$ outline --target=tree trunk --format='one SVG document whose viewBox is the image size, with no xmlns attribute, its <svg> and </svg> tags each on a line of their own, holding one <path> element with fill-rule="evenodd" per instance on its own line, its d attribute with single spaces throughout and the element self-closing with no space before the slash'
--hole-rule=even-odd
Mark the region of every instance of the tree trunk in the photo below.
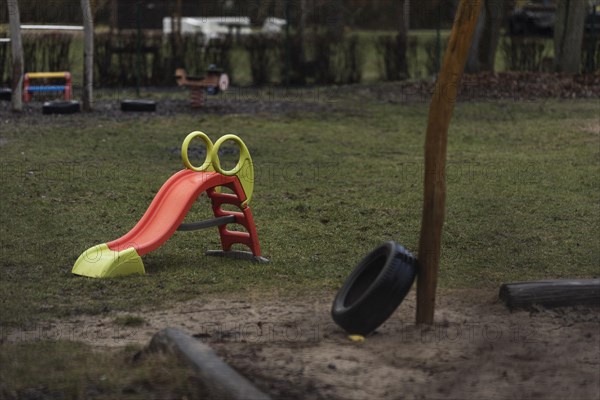
<svg viewBox="0 0 600 400">
<path fill-rule="evenodd" d="M 485 0 L 482 4 L 481 11 L 469 55 L 466 67 L 466 72 L 473 73 L 484 71 L 494 71 L 495 57 L 500 37 L 500 33 L 506 13 L 507 5 L 507 0 Z"/>
<path fill-rule="evenodd" d="M 578 74 L 580 70 L 582 45 L 586 7 L 587 2 L 580 0 L 559 0 L 557 6 L 556 19 L 554 33 L 555 65 L 555 69 L 559 72 L 564 72 L 572 74 Z"/>
<path fill-rule="evenodd" d="M 400 21 L 397 41 L 398 51 L 398 60 L 399 72 L 401 76 L 401 79 L 408 79 L 407 49 L 408 37 L 408 28 L 407 24 L 408 20 L 406 13 L 407 10 L 406 5 L 407 0 L 400 0 L 399 3 L 400 12 L 400 16 L 399 21 Z"/>
<path fill-rule="evenodd" d="M 486 21 L 486 9 L 485 4 L 481 6 L 480 14 L 478 18 L 477 24 L 474 31 L 470 49 L 465 67 L 465 73 L 476 73 L 480 71 L 480 44 L 483 34 L 484 29 L 484 25 Z"/>
<path fill-rule="evenodd" d="M 504 22 L 507 10 L 507 0 L 486 0 L 483 7 L 485 20 L 483 24 L 483 30 L 480 37 L 478 54 L 479 66 L 479 71 L 494 71 L 496 53 L 500 38 L 500 32 Z"/>
<path fill-rule="evenodd" d="M 23 107 L 22 98 L 23 98 L 22 93 L 24 69 L 23 51 L 21 38 L 20 25 L 20 17 L 18 4 L 17 0 L 8 0 L 8 9 L 10 29 L 12 60 L 12 110 L 16 112 L 21 112 Z"/>
<path fill-rule="evenodd" d="M 117 0 L 110 0 L 110 22 L 109 31 L 110 35 L 112 35 L 118 24 L 118 9 Z"/>
<path fill-rule="evenodd" d="M 343 0 L 332 0 L 328 2 L 329 6 L 328 12 L 329 26 L 329 31 L 331 35 L 334 39 L 339 40 L 343 37 L 344 29 L 344 4 Z"/>
<path fill-rule="evenodd" d="M 441 248 L 441 240 L 445 211 L 445 201 L 446 185 L 445 180 L 447 139 L 448 131 L 461 78 L 471 45 L 472 38 L 480 11 L 480 0 L 461 0 L 454 22 L 434 93 L 431 100 L 425 143 L 425 164 L 423 209 L 418 257 L 419 263 L 417 290 L 416 324 L 433 324 L 438 271 Z"/>
<path fill-rule="evenodd" d="M 93 62 L 94 44 L 94 35 L 93 18 L 90 5 L 90 0 L 81 0 L 81 4 L 83 16 L 84 32 L 84 59 L 83 82 L 83 90 L 82 105 L 84 111 L 92 111 L 93 95 L 93 70 L 94 66 Z"/>
</svg>

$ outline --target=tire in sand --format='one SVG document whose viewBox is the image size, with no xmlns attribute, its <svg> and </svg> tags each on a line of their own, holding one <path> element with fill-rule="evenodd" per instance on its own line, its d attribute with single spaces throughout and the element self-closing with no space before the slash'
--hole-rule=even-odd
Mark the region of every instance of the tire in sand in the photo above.
<svg viewBox="0 0 600 400">
<path fill-rule="evenodd" d="M 125 112 L 152 112 L 156 111 L 156 102 L 151 100 L 141 100 L 123 100 L 121 103 L 121 110 Z"/>
<path fill-rule="evenodd" d="M 42 109 L 43 114 L 72 114 L 80 112 L 80 103 L 77 101 L 50 101 L 48 102 L 44 102 Z"/>
<path fill-rule="evenodd" d="M 9 101 L 11 101 L 12 97 L 12 90 L 9 88 L 0 88 L 0 100 Z"/>
<path fill-rule="evenodd" d="M 367 255 L 358 265 L 346 280 L 335 299 L 331 311 L 333 320 L 350 334 L 368 335 L 374 331 L 389 318 L 403 300 L 411 288 L 417 273 L 417 259 L 403 247 L 393 241 L 389 241 L 380 246 Z"/>
</svg>

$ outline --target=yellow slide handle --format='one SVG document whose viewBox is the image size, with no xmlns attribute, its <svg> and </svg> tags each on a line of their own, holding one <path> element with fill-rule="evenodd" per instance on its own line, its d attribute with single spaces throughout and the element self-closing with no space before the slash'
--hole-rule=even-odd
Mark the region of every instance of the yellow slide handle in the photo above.
<svg viewBox="0 0 600 400">
<path fill-rule="evenodd" d="M 237 136 L 232 134 L 228 134 L 223 136 L 217 140 L 214 145 L 208 136 L 202 132 L 198 131 L 194 131 L 187 135 L 183 142 L 181 153 L 184 166 L 187 168 L 197 172 L 216 172 L 226 176 L 237 176 L 241 184 L 247 199 L 243 204 L 247 204 L 250 200 L 252 196 L 254 183 L 254 171 L 251 157 L 247 147 L 243 141 Z M 223 170 L 219 159 L 218 152 L 221 145 L 228 140 L 235 141 L 240 150 L 240 154 L 238 162 L 235 167 L 230 170 Z M 194 166 L 189 160 L 188 149 L 190 142 L 197 137 L 203 140 L 206 146 L 206 156 L 203 164 L 199 167 Z"/>
</svg>

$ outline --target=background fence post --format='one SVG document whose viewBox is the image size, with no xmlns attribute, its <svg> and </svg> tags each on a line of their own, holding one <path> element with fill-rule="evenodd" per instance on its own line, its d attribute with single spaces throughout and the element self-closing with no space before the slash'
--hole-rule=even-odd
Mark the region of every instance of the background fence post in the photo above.
<svg viewBox="0 0 600 400">
<path fill-rule="evenodd" d="M 21 112 L 23 107 L 22 94 L 22 89 L 24 69 L 23 49 L 22 45 L 20 25 L 20 17 L 18 4 L 17 0 L 8 0 L 8 8 L 11 40 L 12 62 L 12 110 L 16 112 Z"/>
<path fill-rule="evenodd" d="M 83 89 L 82 106 L 84 111 L 92 111 L 93 93 L 93 75 L 94 63 L 93 59 L 94 51 L 94 33 L 93 16 L 92 14 L 89 0 L 81 0 L 81 4 L 83 16 L 84 36 L 84 60 L 83 83 Z"/>
</svg>

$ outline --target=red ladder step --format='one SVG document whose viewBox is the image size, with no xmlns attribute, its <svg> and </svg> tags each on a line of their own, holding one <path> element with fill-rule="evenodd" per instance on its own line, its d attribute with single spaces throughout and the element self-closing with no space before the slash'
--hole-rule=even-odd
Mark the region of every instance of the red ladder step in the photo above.
<svg viewBox="0 0 600 400">
<path fill-rule="evenodd" d="M 255 225 L 250 207 L 242 204 L 246 197 L 237 179 L 234 183 L 222 185 L 231 189 L 235 194 L 217 192 L 214 188 L 207 190 L 207 194 L 211 200 L 213 212 L 215 217 L 230 216 L 235 216 L 235 223 L 242 225 L 248 232 L 234 231 L 227 229 L 227 224 L 218 226 L 223 251 L 231 251 L 232 245 L 238 243 L 243 244 L 250 248 L 254 256 L 261 257 L 261 252 Z M 222 208 L 222 204 L 229 204 L 238 207 L 241 211 L 229 211 Z"/>
</svg>

